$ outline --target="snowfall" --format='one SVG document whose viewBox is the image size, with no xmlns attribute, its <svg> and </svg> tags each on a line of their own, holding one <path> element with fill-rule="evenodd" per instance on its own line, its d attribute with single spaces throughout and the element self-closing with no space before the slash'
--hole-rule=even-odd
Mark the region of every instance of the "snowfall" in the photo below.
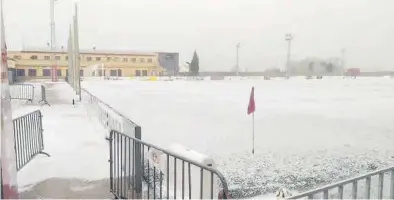
<svg viewBox="0 0 394 200">
<path fill-rule="evenodd" d="M 144 81 L 134 80 L 84 80 L 81 86 L 142 127 L 142 140 L 164 148 L 174 144 L 180 144 L 211 157 L 215 160 L 218 169 L 225 175 L 232 198 L 269 197 L 280 187 L 285 187 L 293 191 L 303 191 L 381 168 L 394 165 L 394 79 L 384 77 L 370 78 L 344 79 L 340 77 L 326 77 L 322 80 L 306 80 L 300 77 L 288 80 L 280 79 L 265 80 L 257 79 L 239 79 L 215 81 L 205 80 Z M 109 156 L 108 146 L 105 136 L 108 131 L 88 115 L 84 104 L 72 105 L 73 91 L 66 83 L 42 83 L 47 87 L 47 98 L 51 106 L 41 106 L 13 100 L 13 118 L 39 108 L 44 116 L 43 121 L 45 149 L 51 156 L 39 155 L 18 173 L 18 184 L 22 196 L 33 198 L 111 198 L 108 185 L 109 169 L 108 160 Z M 246 114 L 251 87 L 255 87 L 256 110 L 254 116 Z M 254 123 L 255 153 L 252 155 L 253 141 L 253 125 Z M 55 188 L 58 184 L 68 188 L 66 192 Z"/>
</svg>

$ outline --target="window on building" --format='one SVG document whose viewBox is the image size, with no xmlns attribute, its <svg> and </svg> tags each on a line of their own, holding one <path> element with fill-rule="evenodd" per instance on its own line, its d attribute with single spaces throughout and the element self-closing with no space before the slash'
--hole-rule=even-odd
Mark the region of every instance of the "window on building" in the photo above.
<svg viewBox="0 0 394 200">
<path fill-rule="evenodd" d="M 86 57 L 87 62 L 88 61 L 92 61 L 92 57 Z"/>
<path fill-rule="evenodd" d="M 118 62 L 119 60 L 119 58 L 118 57 L 114 57 L 113 60 L 113 61 Z"/>
<path fill-rule="evenodd" d="M 167 54 L 165 57 L 166 60 L 173 60 L 174 59 L 174 55 L 170 54 Z"/>
<path fill-rule="evenodd" d="M 60 77 L 62 76 L 62 70 L 61 69 L 57 69 L 57 76 Z"/>
<path fill-rule="evenodd" d="M 123 62 L 128 62 L 128 58 L 123 58 Z"/>
<path fill-rule="evenodd" d="M 82 69 L 80 69 L 80 77 L 83 77 L 84 75 L 84 70 Z"/>
<path fill-rule="evenodd" d="M 50 56 L 44 56 L 44 60 L 50 60 Z"/>
<path fill-rule="evenodd" d="M 118 76 L 122 76 L 122 70 L 120 69 L 118 69 Z"/>
<path fill-rule="evenodd" d="M 65 56 L 65 60 L 68 60 L 68 56 Z"/>
<path fill-rule="evenodd" d="M 33 60 L 37 60 L 38 59 L 37 55 L 33 55 L 29 57 L 31 58 L 29 59 Z"/>
<path fill-rule="evenodd" d="M 144 58 L 140 58 L 140 62 L 143 63 L 145 62 L 145 59 Z"/>
<path fill-rule="evenodd" d="M 107 57 L 107 60 L 108 62 L 111 61 L 111 57 Z"/>
<path fill-rule="evenodd" d="M 132 62 L 136 62 L 136 58 L 132 58 L 131 60 Z"/>
<path fill-rule="evenodd" d="M 117 70 L 110 70 L 110 76 L 117 76 Z"/>
<path fill-rule="evenodd" d="M 141 71 L 140 70 L 136 70 L 135 75 L 136 76 L 141 76 Z"/>
<path fill-rule="evenodd" d="M 101 61 L 101 57 L 96 57 L 96 61 Z"/>
<path fill-rule="evenodd" d="M 42 72 L 43 76 L 51 76 L 51 69 L 43 69 Z"/>
<path fill-rule="evenodd" d="M 55 56 L 55 60 L 60 60 L 62 58 L 59 56 Z"/>
<path fill-rule="evenodd" d="M 37 74 L 36 69 L 28 69 L 28 76 L 33 77 L 37 76 Z"/>
<path fill-rule="evenodd" d="M 21 56 L 19 55 L 15 55 L 12 57 L 16 60 L 20 60 L 21 58 Z"/>
<path fill-rule="evenodd" d="M 25 69 L 16 69 L 16 72 L 17 76 L 25 76 Z"/>
<path fill-rule="evenodd" d="M 150 58 L 148 59 L 147 60 L 148 63 L 152 63 L 152 58 Z"/>
<path fill-rule="evenodd" d="M 142 76 L 147 76 L 148 75 L 147 70 L 142 70 Z"/>
</svg>

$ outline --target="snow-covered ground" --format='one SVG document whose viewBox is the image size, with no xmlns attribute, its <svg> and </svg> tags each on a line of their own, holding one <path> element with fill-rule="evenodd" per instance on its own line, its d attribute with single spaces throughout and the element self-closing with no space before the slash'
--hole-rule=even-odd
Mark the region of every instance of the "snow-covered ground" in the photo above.
<svg viewBox="0 0 394 200">
<path fill-rule="evenodd" d="M 332 77 L 321 80 L 307 80 L 300 78 L 288 80 L 269 80 L 195 81 L 138 81 L 128 80 L 106 81 L 83 81 L 83 87 L 137 123 L 142 126 L 142 139 L 165 148 L 174 143 L 178 143 L 214 157 L 220 169 L 228 180 L 232 197 L 250 197 L 267 193 L 271 193 L 281 186 L 295 190 L 302 191 L 378 168 L 394 164 L 394 80 L 387 78 L 369 78 L 345 79 Z M 251 155 L 252 143 L 252 117 L 247 115 L 246 111 L 251 86 L 255 86 L 256 111 L 255 116 L 255 154 Z"/>
<path fill-rule="evenodd" d="M 85 108 L 81 105 L 74 106 L 71 104 L 74 94 L 70 86 L 65 83 L 44 83 L 47 88 L 47 98 L 51 106 L 39 106 L 37 101 L 41 98 L 36 98 L 32 104 L 19 100 L 12 100 L 13 118 L 26 114 L 34 110 L 40 109 L 43 115 L 44 143 L 44 151 L 52 156 L 38 155 L 18 172 L 18 182 L 21 198 L 110 198 L 108 179 L 109 177 L 109 166 L 108 162 L 109 154 L 109 147 L 105 139 L 106 131 L 99 123 L 89 119 Z M 35 82 L 36 94 L 39 97 L 39 84 Z"/>
</svg>

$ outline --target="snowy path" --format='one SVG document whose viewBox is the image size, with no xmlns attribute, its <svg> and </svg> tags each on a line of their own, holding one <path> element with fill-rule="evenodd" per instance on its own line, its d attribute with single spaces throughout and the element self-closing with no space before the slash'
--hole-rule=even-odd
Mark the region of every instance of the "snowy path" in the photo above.
<svg viewBox="0 0 394 200">
<path fill-rule="evenodd" d="M 23 198 L 110 198 L 108 182 L 109 175 L 108 152 L 108 145 L 105 139 L 105 130 L 100 125 L 93 122 L 88 118 L 86 111 L 83 106 L 79 105 L 75 107 L 71 104 L 73 93 L 70 87 L 65 83 L 46 83 L 47 91 L 47 99 L 51 106 L 38 107 L 33 105 L 22 105 L 17 102 L 13 102 L 14 113 L 14 117 L 21 115 L 35 109 L 40 109 L 43 115 L 44 143 L 45 147 L 44 151 L 52 156 L 39 155 L 23 168 L 18 174 L 18 182 L 22 199 Z"/>
</svg>

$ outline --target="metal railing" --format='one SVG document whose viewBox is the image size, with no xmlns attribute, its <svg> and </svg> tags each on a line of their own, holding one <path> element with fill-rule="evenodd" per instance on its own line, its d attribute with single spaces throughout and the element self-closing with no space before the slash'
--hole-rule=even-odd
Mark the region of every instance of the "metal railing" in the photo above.
<svg viewBox="0 0 394 200">
<path fill-rule="evenodd" d="M 315 199 L 351 199 L 394 199 L 394 167 L 391 167 L 369 173 L 353 178 L 342 181 L 319 188 L 306 192 L 289 197 L 288 199 L 298 199 L 302 198 Z"/>
<path fill-rule="evenodd" d="M 110 130 L 110 134 L 107 138 L 110 142 L 110 191 L 114 194 L 115 198 L 120 198 L 124 199 L 133 197 L 142 198 L 172 198 L 178 196 L 196 198 L 202 191 L 205 198 L 221 198 L 226 199 L 228 195 L 227 183 L 220 172 L 208 166 L 203 166 L 186 158 L 167 151 L 153 145 L 141 141 L 141 127 L 129 119 L 106 103 L 102 101 L 97 97 L 86 90 L 82 89 L 83 103 L 87 105 L 88 115 L 97 118 L 100 123 L 106 128 Z M 164 194 L 163 181 L 164 174 L 169 175 L 156 167 L 149 163 L 145 154 L 151 149 L 155 149 L 167 155 L 168 160 L 172 159 L 171 163 L 183 164 L 178 169 L 185 170 L 185 164 L 188 171 L 187 177 L 184 177 L 186 171 L 183 171 L 181 176 L 183 181 L 190 180 L 191 183 L 190 173 L 197 171 L 205 175 L 197 178 L 192 182 L 197 185 L 188 184 L 188 189 L 184 188 L 185 182 L 177 185 L 182 185 L 183 189 L 177 190 L 175 181 L 173 186 L 166 185 L 171 188 L 171 192 L 168 188 Z M 219 191 L 215 191 L 211 186 L 210 178 L 206 177 L 211 173 L 214 186 L 220 185 L 223 189 Z M 177 164 L 175 164 L 175 168 L 173 172 L 177 172 L 176 168 Z M 199 185 L 195 181 L 202 181 Z M 182 191 L 180 195 L 176 193 Z"/>
<path fill-rule="evenodd" d="M 137 125 L 129 119 L 119 112 L 106 103 L 102 101 L 97 97 L 86 90 L 81 88 L 83 98 L 82 99 L 83 103 L 86 104 L 87 109 L 89 117 L 96 117 L 103 126 L 109 130 L 116 130 L 120 132 L 124 133 L 133 137 L 136 137 L 134 134 L 134 130 Z M 137 138 L 142 139 L 138 137 Z"/>
<path fill-rule="evenodd" d="M 41 85 L 41 100 L 38 102 L 42 105 L 46 105 L 50 106 L 50 105 L 47 100 L 46 97 L 46 89 L 44 85 Z"/>
<path fill-rule="evenodd" d="M 29 162 L 38 154 L 46 154 L 49 158 L 49 154 L 43 152 L 44 148 L 43 134 L 42 121 L 42 116 L 41 111 L 37 110 L 17 118 L 13 120 L 14 138 L 15 144 L 16 164 L 17 172 L 22 168 Z"/>
<path fill-rule="evenodd" d="M 134 137 L 132 137 L 111 129 L 109 138 L 107 138 L 110 142 L 110 185 L 111 191 L 116 198 L 127 199 L 141 198 L 146 199 L 175 199 L 180 198 L 185 199 L 216 199 L 220 198 L 224 199 L 228 199 L 228 188 L 227 183 L 223 175 L 217 170 L 208 165 L 204 165 L 190 159 L 148 143 Z M 141 127 L 135 126 L 135 135 L 141 135 Z M 156 152 L 155 156 L 152 161 L 149 156 L 152 151 Z M 156 163 L 159 159 L 161 164 Z"/>
<path fill-rule="evenodd" d="M 13 84 L 15 85 L 10 85 L 10 98 L 13 99 L 26 100 L 30 102 L 32 102 L 34 98 L 34 86 L 30 84 Z"/>
</svg>

